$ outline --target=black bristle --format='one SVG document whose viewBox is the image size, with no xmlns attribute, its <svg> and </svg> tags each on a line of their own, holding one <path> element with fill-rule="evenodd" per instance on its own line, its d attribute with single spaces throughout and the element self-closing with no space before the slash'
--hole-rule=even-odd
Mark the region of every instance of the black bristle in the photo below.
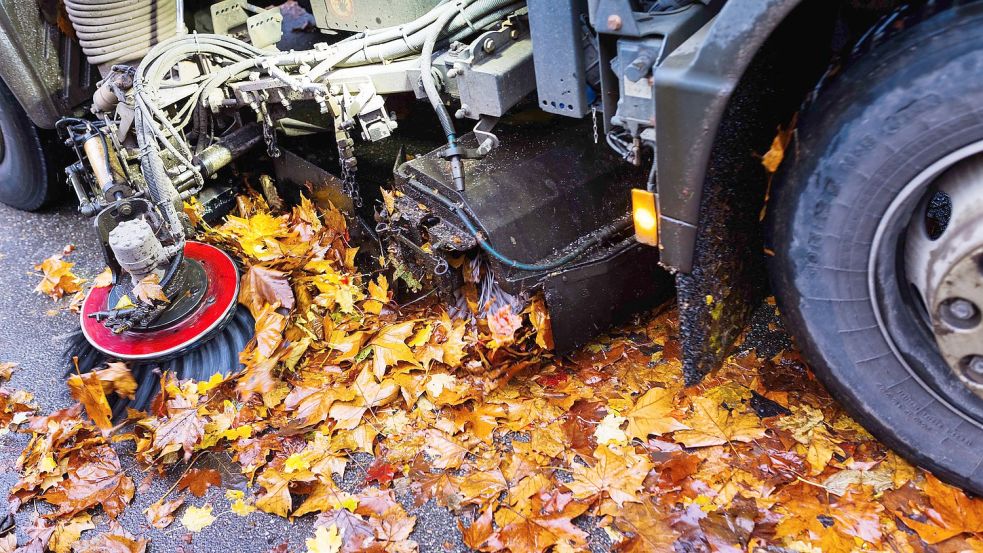
<svg viewBox="0 0 983 553">
<path fill-rule="evenodd" d="M 254 335 L 254 320 L 247 309 L 237 308 L 228 324 L 203 344 L 172 359 L 158 361 L 126 362 L 138 386 L 135 399 L 131 400 L 113 395 L 110 399 L 114 419 L 118 420 L 125 416 L 128 408 L 144 411 L 148 408 L 158 393 L 160 375 L 165 372 L 173 373 L 180 379 L 206 380 L 216 373 L 227 375 L 240 369 L 239 354 Z M 65 338 L 65 352 L 66 376 L 76 373 L 75 357 L 77 359 L 79 372 L 84 373 L 104 367 L 111 360 L 87 341 L 82 332 L 78 330 Z"/>
</svg>

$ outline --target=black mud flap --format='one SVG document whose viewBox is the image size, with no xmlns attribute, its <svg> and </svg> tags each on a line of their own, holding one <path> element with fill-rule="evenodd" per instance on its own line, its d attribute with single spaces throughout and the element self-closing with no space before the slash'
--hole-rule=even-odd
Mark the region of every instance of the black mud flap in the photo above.
<svg viewBox="0 0 983 553">
<path fill-rule="evenodd" d="M 700 221 L 692 271 L 675 275 L 680 319 L 680 334 L 683 350 L 683 369 L 687 385 L 694 385 L 720 364 L 748 322 L 751 313 L 762 301 L 767 290 L 767 282 L 760 217 L 768 176 L 755 153 L 764 153 L 775 128 L 768 123 L 755 122 L 757 117 L 774 122 L 774 116 L 765 118 L 759 114 L 768 113 L 758 102 L 743 102 L 739 95 L 719 133 L 707 174 L 701 205 Z"/>
</svg>

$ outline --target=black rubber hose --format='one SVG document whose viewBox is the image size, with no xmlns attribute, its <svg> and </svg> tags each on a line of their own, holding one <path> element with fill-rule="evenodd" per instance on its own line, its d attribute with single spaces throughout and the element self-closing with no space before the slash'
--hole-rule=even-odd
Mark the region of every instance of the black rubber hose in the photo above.
<svg viewBox="0 0 983 553">
<path fill-rule="evenodd" d="M 458 12 L 447 10 L 431 27 L 424 43 L 421 55 L 421 77 L 425 92 L 437 116 L 443 130 L 447 138 L 449 151 L 453 153 L 456 149 L 456 132 L 450 115 L 437 89 L 432 69 L 433 52 L 438 39 L 450 21 L 456 16 Z M 455 188 L 459 191 L 463 191 L 465 186 L 463 164 L 460 154 L 451 153 L 450 161 Z"/>
</svg>

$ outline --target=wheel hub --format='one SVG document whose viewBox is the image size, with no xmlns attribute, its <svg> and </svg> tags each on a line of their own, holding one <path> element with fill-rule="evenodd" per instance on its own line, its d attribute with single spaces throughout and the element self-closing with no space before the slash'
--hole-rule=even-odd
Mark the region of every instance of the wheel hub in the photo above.
<svg viewBox="0 0 983 553">
<path fill-rule="evenodd" d="M 943 358 L 958 378 L 976 394 L 983 397 L 983 286 L 983 153 L 959 162 L 936 179 L 917 208 L 908 227 L 904 255 L 906 277 L 924 304 L 926 322 L 930 327 Z"/>
</svg>

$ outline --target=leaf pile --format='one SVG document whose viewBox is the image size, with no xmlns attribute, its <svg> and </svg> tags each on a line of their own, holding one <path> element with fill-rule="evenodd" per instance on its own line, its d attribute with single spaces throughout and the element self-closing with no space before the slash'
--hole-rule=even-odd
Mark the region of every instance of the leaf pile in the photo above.
<svg viewBox="0 0 983 553">
<path fill-rule="evenodd" d="M 196 383 L 161 375 L 161 391 L 148 413 L 131 413 L 132 431 L 115 433 L 113 441 L 132 441 L 137 461 L 149 470 L 183 472 L 177 492 L 200 496 L 221 482 L 220 474 L 191 467 L 202 452 L 228 451 L 252 486 L 249 491 L 226 489 L 227 505 L 184 506 L 186 496 L 161 499 L 144 513 L 151 528 L 166 528 L 176 520 L 193 533 L 216 522 L 216 509 L 239 516 L 313 517 L 314 534 L 291 549 L 313 552 L 418 551 L 408 507 L 432 500 L 455 513 L 464 544 L 477 551 L 544 552 L 586 551 L 594 539 L 585 530 L 598 525 L 618 552 L 767 550 L 808 552 L 970 550 L 983 548 L 983 503 L 912 468 L 865 432 L 831 400 L 793 350 L 765 360 L 751 352 L 732 357 L 700 385 L 683 389 L 676 313 L 666 309 L 612 333 L 567 358 L 551 355 L 548 318 L 541 298 L 516 311 L 502 298 L 480 299 L 475 278 L 465 279 L 464 308 L 452 314 L 436 303 L 395 304 L 392 273 L 359 274 L 343 216 L 332 207 L 320 208 L 305 199 L 288 213 L 274 215 L 258 197 L 240 197 L 237 215 L 204 236 L 239 256 L 246 266 L 239 300 L 256 318 L 256 336 L 242 354 L 243 372 Z M 40 498 L 55 506 L 27 535 L 50 546 L 78 540 L 98 505 L 112 519 L 119 515 L 135 492 L 106 436 L 112 433 L 105 393 L 132 394 L 131 381 L 118 365 L 69 380 L 79 405 L 30 422 L 32 438 L 17 464 L 22 478 L 10 493 L 15 504 Z M 129 540 L 128 551 L 141 551 L 146 543 L 117 531 L 88 540 Z M 350 470 L 365 476 L 359 489 L 341 489 L 339 477 Z"/>
</svg>

